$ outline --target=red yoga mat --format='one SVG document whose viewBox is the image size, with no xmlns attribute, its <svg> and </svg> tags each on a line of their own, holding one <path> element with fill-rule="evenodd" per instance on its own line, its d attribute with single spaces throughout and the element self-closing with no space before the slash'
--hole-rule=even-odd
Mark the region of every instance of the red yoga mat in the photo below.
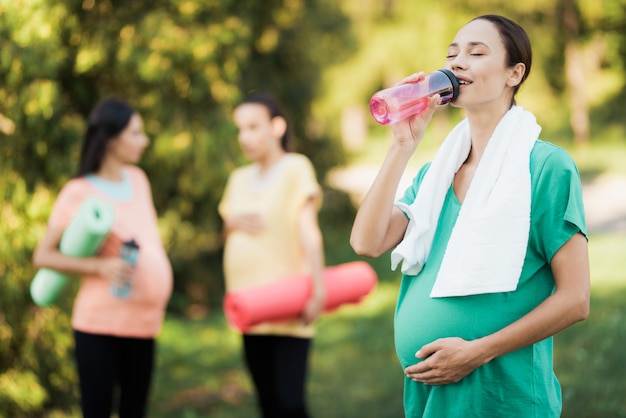
<svg viewBox="0 0 626 418">
<path fill-rule="evenodd" d="M 310 275 L 303 274 L 267 285 L 250 288 L 241 291 L 227 293 L 224 300 L 224 312 L 229 325 L 243 333 L 251 326 L 267 321 L 278 322 L 285 321 L 296 318 L 302 314 L 311 293 L 311 279 Z M 355 261 L 325 268 L 324 273 L 324 280 L 326 297 L 324 311 L 328 312 L 348 303 L 358 303 L 375 287 L 377 280 L 376 273 L 370 265 L 363 261 Z"/>
</svg>

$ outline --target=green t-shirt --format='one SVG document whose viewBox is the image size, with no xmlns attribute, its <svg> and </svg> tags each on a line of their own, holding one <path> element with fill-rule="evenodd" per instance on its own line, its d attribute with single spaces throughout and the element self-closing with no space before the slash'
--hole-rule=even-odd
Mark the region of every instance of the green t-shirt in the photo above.
<svg viewBox="0 0 626 418">
<path fill-rule="evenodd" d="M 576 166 L 566 151 L 549 143 L 538 140 L 531 153 L 530 163 L 532 195 L 530 231 L 526 256 L 517 289 L 511 292 L 484 294 L 458 297 L 430 298 L 430 292 L 433 286 L 449 239 L 461 207 L 451 186 L 444 201 L 429 257 L 422 271 L 416 276 L 403 276 L 395 313 L 395 342 L 397 355 L 403 368 L 416 363 L 415 352 L 422 346 L 439 338 L 456 337 L 472 340 L 494 333 L 519 319 L 537 306 L 554 291 L 554 280 L 549 262 L 554 255 L 574 234 L 581 232 L 586 235 L 586 230 L 580 180 Z M 415 382 L 405 377 L 404 402 L 406 417 L 429 417 L 434 418 L 457 417 L 535 417 L 540 418 L 559 417 L 561 410 L 561 390 L 553 370 L 552 337 L 495 359 L 477 369 L 457 383 L 439 386 L 430 386 Z M 400 201 L 412 204 L 429 165 L 422 168 Z"/>
</svg>

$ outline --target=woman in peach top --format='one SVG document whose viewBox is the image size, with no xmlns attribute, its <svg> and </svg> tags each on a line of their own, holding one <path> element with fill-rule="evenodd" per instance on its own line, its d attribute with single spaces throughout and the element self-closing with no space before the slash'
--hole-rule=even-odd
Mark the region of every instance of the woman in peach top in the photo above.
<svg viewBox="0 0 626 418">
<path fill-rule="evenodd" d="M 80 384 L 81 406 L 84 418 L 110 417 L 113 410 L 114 392 L 119 385 L 119 418 L 136 418 L 145 416 L 154 363 L 155 337 L 159 332 L 172 288 L 172 270 L 157 228 L 157 216 L 153 203 L 150 185 L 144 172 L 135 166 L 149 142 L 144 132 L 141 116 L 127 104 L 115 99 L 108 99 L 99 103 L 90 114 L 80 159 L 78 174 L 63 187 L 56 201 L 48 223 L 48 230 L 34 252 L 34 264 L 39 268 L 48 268 L 81 277 L 81 284 L 74 305 L 72 318 L 75 340 L 75 353 Z M 95 257 L 77 258 L 66 256 L 59 251 L 59 244 L 63 231 L 83 201 L 91 196 L 108 203 L 114 208 L 115 222 L 99 253 Z M 133 240 L 139 245 L 139 257 L 133 267 L 118 256 L 121 242 Z M 123 298 L 111 290 L 123 283 L 130 283 L 130 293 Z"/>
</svg>

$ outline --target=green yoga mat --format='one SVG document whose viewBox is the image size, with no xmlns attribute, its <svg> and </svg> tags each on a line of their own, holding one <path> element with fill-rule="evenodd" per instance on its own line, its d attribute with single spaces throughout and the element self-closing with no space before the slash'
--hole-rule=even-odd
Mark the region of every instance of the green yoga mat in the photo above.
<svg viewBox="0 0 626 418">
<path fill-rule="evenodd" d="M 96 198 L 87 198 L 82 204 L 63 233 L 59 246 L 61 253 L 74 257 L 86 257 L 94 255 L 99 249 L 102 243 L 112 228 L 115 216 L 113 206 Z M 39 269 L 32 282 L 30 288 L 32 300 L 39 306 L 48 306 L 55 301 L 63 289 L 68 279 L 68 275 L 49 269 Z"/>
</svg>

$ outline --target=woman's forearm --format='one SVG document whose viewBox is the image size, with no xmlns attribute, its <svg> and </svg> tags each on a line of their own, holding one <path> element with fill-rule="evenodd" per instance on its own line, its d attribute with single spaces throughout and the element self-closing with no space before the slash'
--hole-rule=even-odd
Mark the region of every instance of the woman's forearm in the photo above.
<svg viewBox="0 0 626 418">
<path fill-rule="evenodd" d="M 46 251 L 44 252 L 36 252 L 33 257 L 33 263 L 36 268 L 46 268 L 73 275 L 99 275 L 99 262 L 98 257 L 73 257 L 67 256 L 58 251 Z"/>
<path fill-rule="evenodd" d="M 587 247 L 587 242 L 582 234 L 576 234 L 561 248 L 553 258 L 551 265 L 555 279 L 556 287 L 555 292 L 529 313 L 514 323 L 493 334 L 480 339 L 480 344 L 488 355 L 489 360 L 537 342 L 554 335 L 571 325 L 586 318 L 589 312 L 590 286 L 590 278 Z"/>
<path fill-rule="evenodd" d="M 99 268 L 99 260 L 95 257 L 72 257 L 62 254 L 58 247 L 63 231 L 56 229 L 49 229 L 34 251 L 33 256 L 33 265 L 37 268 L 47 268 L 68 274 L 85 275 L 93 275 L 98 274 Z"/>
<path fill-rule="evenodd" d="M 588 302 L 583 292 L 555 292 L 540 305 L 519 320 L 497 332 L 477 341 L 486 355 L 485 362 L 543 340 L 554 335 L 573 324 L 585 319 L 588 313 L 587 307 Z"/>
<path fill-rule="evenodd" d="M 376 257 L 383 253 L 397 243 L 401 238 L 407 223 L 401 224 L 407 220 L 398 217 L 400 225 L 394 225 L 394 202 L 398 186 L 411 154 L 400 147 L 392 143 L 381 168 L 372 185 L 361 204 L 356 215 L 351 234 L 350 241 L 352 247 L 357 254 Z"/>
<path fill-rule="evenodd" d="M 324 279 L 324 269 L 325 265 L 323 243 L 323 237 L 317 219 L 317 211 L 315 199 L 310 199 L 305 205 L 300 215 L 299 222 L 299 229 L 300 241 L 304 255 L 311 270 L 313 290 L 313 295 L 321 298 L 325 298 Z"/>
</svg>

